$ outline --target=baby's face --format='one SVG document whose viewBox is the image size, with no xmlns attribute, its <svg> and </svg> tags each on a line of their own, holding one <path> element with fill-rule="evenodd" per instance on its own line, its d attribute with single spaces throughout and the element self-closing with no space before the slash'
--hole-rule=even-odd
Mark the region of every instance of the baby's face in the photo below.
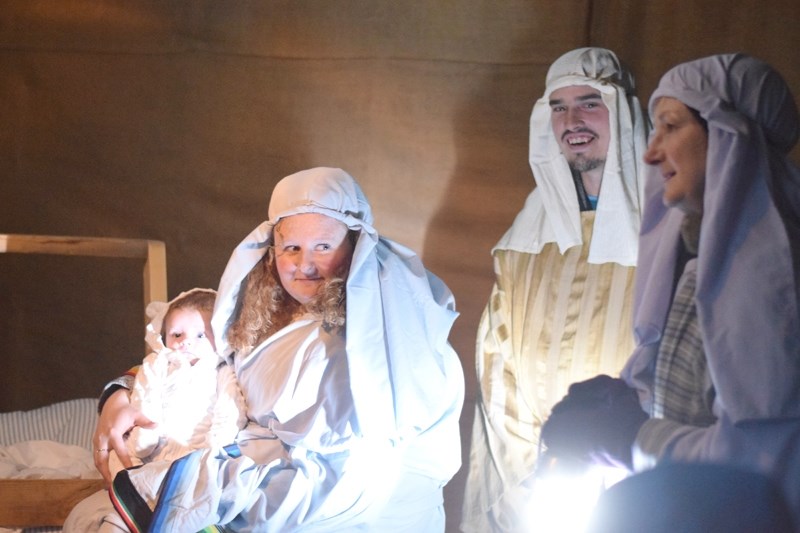
<svg viewBox="0 0 800 533">
<path fill-rule="evenodd" d="M 181 308 L 171 311 L 165 319 L 165 343 L 168 348 L 189 353 L 200 359 L 214 354 L 215 348 L 210 322 L 210 313 L 205 313 L 192 309 Z"/>
</svg>

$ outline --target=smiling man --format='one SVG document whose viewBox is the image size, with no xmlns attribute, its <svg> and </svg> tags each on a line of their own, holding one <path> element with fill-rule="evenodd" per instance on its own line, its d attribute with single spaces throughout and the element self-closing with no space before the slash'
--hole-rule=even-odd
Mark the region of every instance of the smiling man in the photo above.
<svg viewBox="0 0 800 533">
<path fill-rule="evenodd" d="M 476 364 L 479 385 L 462 522 L 462 531 L 535 531 L 537 518 L 526 514 L 531 507 L 532 485 L 538 458 L 540 429 L 552 406 L 565 395 L 569 384 L 602 373 L 617 375 L 633 349 L 631 320 L 634 268 L 637 259 L 642 191 L 642 158 L 646 142 L 646 126 L 630 72 L 624 69 L 613 52 L 598 48 L 584 48 L 571 51 L 555 61 L 548 71 L 545 94 L 535 103 L 531 117 L 529 158 L 536 185 L 510 229 L 492 251 L 496 280 L 478 330 Z"/>
<path fill-rule="evenodd" d="M 566 86 L 556 90 L 550 95 L 551 121 L 553 133 L 559 144 L 562 154 L 566 159 L 575 180 L 575 185 L 581 211 L 591 210 L 596 207 L 606 158 L 609 145 L 610 132 L 608 107 L 603 103 L 600 91 L 587 85 Z"/>
</svg>

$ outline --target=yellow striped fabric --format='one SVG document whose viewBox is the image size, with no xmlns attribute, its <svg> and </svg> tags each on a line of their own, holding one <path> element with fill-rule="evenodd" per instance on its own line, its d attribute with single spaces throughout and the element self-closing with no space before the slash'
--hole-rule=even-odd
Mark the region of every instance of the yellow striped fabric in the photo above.
<svg viewBox="0 0 800 533">
<path fill-rule="evenodd" d="M 512 531 L 514 508 L 524 504 L 526 488 L 517 486 L 534 471 L 537 456 L 539 431 L 552 406 L 564 396 L 570 384 L 604 372 L 616 377 L 633 349 L 632 324 L 632 301 L 634 268 L 611 263 L 598 265 L 586 263 L 595 212 L 584 212 L 582 216 L 583 245 L 571 248 L 561 255 L 555 243 L 547 245 L 536 255 L 510 251 L 496 251 L 494 258 L 496 282 L 480 323 L 477 340 L 476 363 L 479 385 L 463 521 L 481 524 L 492 506 L 490 521 L 476 528 Z"/>
</svg>

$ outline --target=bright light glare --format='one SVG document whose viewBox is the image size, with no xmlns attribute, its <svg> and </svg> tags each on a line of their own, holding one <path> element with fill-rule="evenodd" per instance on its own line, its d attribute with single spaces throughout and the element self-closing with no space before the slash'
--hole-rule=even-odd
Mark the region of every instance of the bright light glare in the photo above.
<svg viewBox="0 0 800 533">
<path fill-rule="evenodd" d="M 588 525 L 588 521 L 600 495 L 603 491 L 626 476 L 627 472 L 622 469 L 605 467 L 593 467 L 579 473 L 554 472 L 538 477 L 534 483 L 532 501 L 526 516 L 531 531 L 551 533 L 575 533 L 584 532 Z"/>
</svg>

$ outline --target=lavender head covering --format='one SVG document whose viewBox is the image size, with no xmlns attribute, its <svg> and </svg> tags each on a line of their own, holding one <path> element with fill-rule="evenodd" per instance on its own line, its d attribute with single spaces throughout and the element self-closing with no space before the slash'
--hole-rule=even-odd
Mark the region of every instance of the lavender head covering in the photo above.
<svg viewBox="0 0 800 533">
<path fill-rule="evenodd" d="M 800 319 L 798 315 L 798 247 L 800 243 L 800 170 L 785 156 L 799 138 L 800 122 L 792 95 L 780 75 L 764 62 L 742 54 L 712 56 L 679 65 L 664 74 L 650 101 L 651 114 L 659 98 L 672 96 L 696 111 L 708 122 L 708 142 L 704 204 L 697 263 L 696 304 L 705 353 L 717 396 L 715 409 L 724 411 L 733 422 L 764 417 L 800 416 Z M 648 168 L 633 322 L 638 346 L 623 373 L 628 381 L 642 390 L 646 408 L 652 400 L 652 375 L 669 307 L 683 212 L 663 206 L 663 179 L 655 167 Z"/>
</svg>

